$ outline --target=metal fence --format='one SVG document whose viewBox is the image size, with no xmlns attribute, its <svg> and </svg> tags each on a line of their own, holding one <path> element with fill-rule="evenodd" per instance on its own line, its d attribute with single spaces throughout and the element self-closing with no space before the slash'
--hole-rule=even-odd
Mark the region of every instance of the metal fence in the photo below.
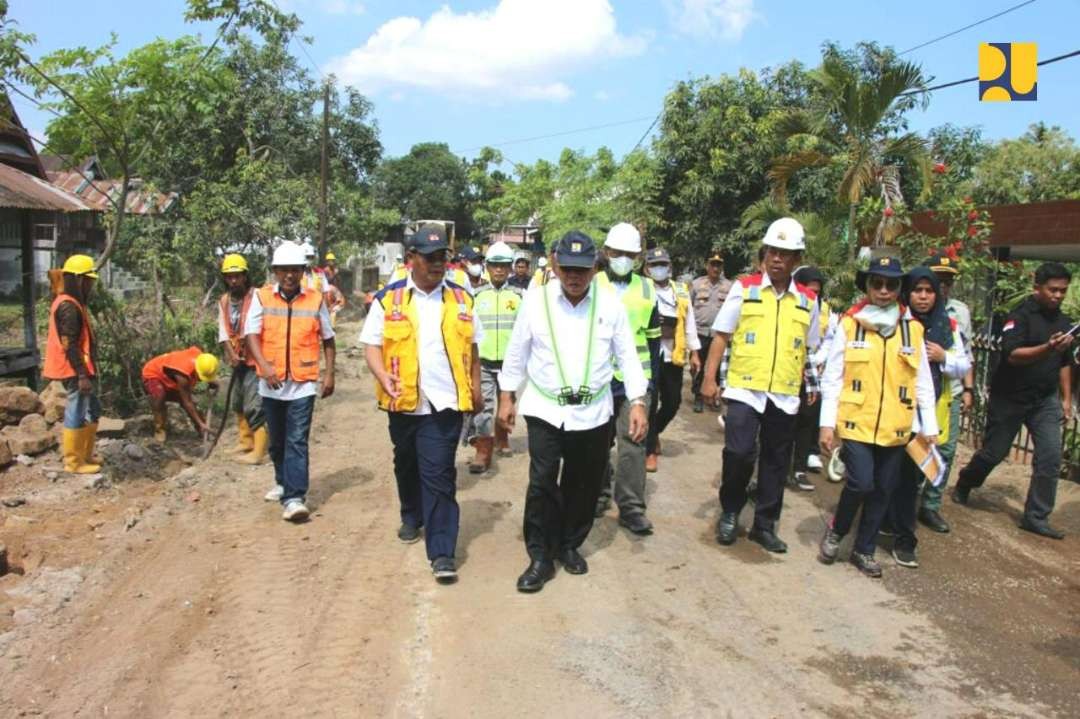
<svg viewBox="0 0 1080 719">
<path fill-rule="evenodd" d="M 1001 336 L 982 333 L 974 336 L 970 342 L 974 358 L 975 380 L 975 393 L 972 411 L 961 418 L 961 440 L 976 449 L 981 446 L 986 420 L 990 381 L 1000 361 Z M 1080 477 L 1080 420 L 1076 406 L 1077 394 L 1075 387 L 1075 379 L 1080 379 L 1074 365 L 1073 418 L 1063 424 L 1063 451 L 1062 474 L 1071 478 Z M 1022 427 L 1013 443 L 1012 459 L 1025 464 L 1030 463 L 1034 451 L 1028 428 Z"/>
</svg>

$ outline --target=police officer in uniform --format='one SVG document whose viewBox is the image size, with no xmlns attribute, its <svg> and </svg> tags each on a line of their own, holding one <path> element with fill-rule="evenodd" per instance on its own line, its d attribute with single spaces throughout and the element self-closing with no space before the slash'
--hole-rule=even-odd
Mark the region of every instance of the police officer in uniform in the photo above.
<svg viewBox="0 0 1080 719">
<path fill-rule="evenodd" d="M 722 255 L 719 251 L 713 251 L 706 262 L 706 274 L 693 280 L 691 284 L 691 298 L 702 355 L 707 356 L 712 338 L 712 325 L 732 286 L 732 282 L 723 275 L 724 263 Z M 694 374 L 692 384 L 694 396 L 693 412 L 700 413 L 704 408 L 704 400 L 701 393 L 701 388 L 704 377 L 701 367 Z"/>
<path fill-rule="evenodd" d="M 807 349 L 818 344 L 819 322 L 816 296 L 797 285 L 792 276 L 805 247 L 803 227 L 793 218 L 782 218 L 770 224 L 763 241 L 765 247 L 764 272 L 736 279 L 713 325 L 714 334 L 705 368 L 701 394 L 712 399 L 718 397 L 717 370 L 728 346 L 731 350 L 724 398 L 728 400 L 720 500 L 722 510 L 716 534 L 720 544 L 729 545 L 736 541 L 739 514 L 747 500 L 747 488 L 758 460 L 758 484 L 754 523 L 748 537 L 773 553 L 787 552 L 787 546 L 776 534 L 787 476 L 791 463 L 797 414 L 800 404 L 800 391 L 805 377 L 807 402 L 817 400 L 817 373 L 807 362 Z"/>
<path fill-rule="evenodd" d="M 511 432 L 518 412 L 527 419 L 530 460 L 529 481 L 524 510 L 524 538 L 531 562 L 516 584 L 520 592 L 537 592 L 554 576 L 556 558 L 570 574 L 585 574 L 589 567 L 579 551 L 590 530 L 609 448 L 609 421 L 613 413 L 611 382 L 616 360 L 623 369 L 630 440 L 641 443 L 647 431 L 646 381 L 624 307 L 613 293 L 600 290 L 594 278 L 597 250 L 591 238 L 576 230 L 560 239 L 555 248 L 557 280 L 530 289 L 519 312 L 501 370 L 499 421 Z M 515 393 L 521 388 L 520 399 L 515 403 Z"/>
</svg>

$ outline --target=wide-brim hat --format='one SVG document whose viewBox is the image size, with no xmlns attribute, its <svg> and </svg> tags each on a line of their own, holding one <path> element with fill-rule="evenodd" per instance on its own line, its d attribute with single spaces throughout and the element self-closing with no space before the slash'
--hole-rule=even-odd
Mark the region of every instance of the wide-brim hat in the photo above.
<svg viewBox="0 0 1080 719">
<path fill-rule="evenodd" d="M 867 270 L 859 270 L 856 275 L 856 286 L 862 291 L 866 291 L 867 280 L 870 275 L 874 275 L 889 278 L 900 279 L 904 277 L 904 273 L 899 259 L 894 257 L 881 257 L 872 260 Z"/>
</svg>

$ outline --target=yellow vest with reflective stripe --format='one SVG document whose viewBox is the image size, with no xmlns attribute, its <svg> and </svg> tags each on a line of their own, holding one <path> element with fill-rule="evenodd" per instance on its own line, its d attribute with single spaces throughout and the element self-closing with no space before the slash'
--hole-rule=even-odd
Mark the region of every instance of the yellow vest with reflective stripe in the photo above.
<svg viewBox="0 0 1080 719">
<path fill-rule="evenodd" d="M 676 322 L 671 364 L 678 366 L 684 366 L 687 358 L 687 352 L 685 328 L 686 316 L 689 310 L 690 296 L 686 284 L 672 281 L 672 285 L 676 302 Z"/>
<path fill-rule="evenodd" d="M 393 412 L 411 412 L 416 410 L 419 402 L 419 364 L 418 345 L 419 321 L 418 312 L 412 300 L 412 291 L 406 287 L 406 281 L 402 280 L 381 290 L 376 297 L 384 309 L 383 348 L 384 368 L 399 377 L 400 395 L 395 399 L 384 392 L 380 383 L 376 382 L 376 391 L 379 408 Z M 444 346 L 457 391 L 458 411 L 472 412 L 471 376 L 473 335 L 473 299 L 462 287 L 444 285 L 442 333 Z"/>
<path fill-rule="evenodd" d="M 516 317 L 522 303 L 522 290 L 505 282 L 498 290 L 491 284 L 480 286 L 474 297 L 474 309 L 484 330 L 482 340 L 479 346 L 479 355 L 482 360 L 501 362 L 504 358 Z"/>
<path fill-rule="evenodd" d="M 628 286 L 622 294 L 621 300 L 626 310 L 631 331 L 634 335 L 636 349 L 647 380 L 652 378 L 651 357 L 648 344 L 648 339 L 659 339 L 661 329 L 649 327 L 656 301 L 655 291 L 651 281 L 637 274 L 631 274 Z M 596 276 L 600 289 L 615 292 L 606 272 L 599 272 Z M 623 373 L 616 365 L 614 372 L 615 379 L 623 382 Z"/>
<path fill-rule="evenodd" d="M 875 332 L 867 332 L 849 315 L 840 320 L 847 340 L 844 355 L 844 372 L 837 417 L 837 432 L 841 438 L 886 447 L 906 444 L 909 440 L 917 407 L 916 380 L 924 349 L 923 328 L 917 321 L 901 320 L 897 330 L 888 340 Z"/>
<path fill-rule="evenodd" d="M 742 278 L 742 299 L 739 321 L 730 339 L 731 354 L 726 381 L 729 387 L 787 395 L 798 395 L 802 385 L 811 313 L 814 300 L 800 290 L 786 293 L 779 299 L 771 286 L 763 287 L 761 274 Z"/>
</svg>

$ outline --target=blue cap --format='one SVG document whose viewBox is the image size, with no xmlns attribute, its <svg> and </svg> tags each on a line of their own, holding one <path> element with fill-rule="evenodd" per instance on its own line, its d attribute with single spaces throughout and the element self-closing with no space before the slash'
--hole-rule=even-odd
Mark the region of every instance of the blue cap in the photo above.
<svg viewBox="0 0 1080 719">
<path fill-rule="evenodd" d="M 904 275 L 900 260 L 894 257 L 880 257 L 872 260 L 868 269 L 864 271 L 861 270 L 856 273 L 856 285 L 860 290 L 865 291 L 868 275 L 875 275 L 890 278 L 902 278 Z"/>
<path fill-rule="evenodd" d="M 595 266 L 597 254 L 596 244 L 587 234 L 575 230 L 567 233 L 556 243 L 553 249 L 556 261 L 560 267 L 577 268 L 591 268 Z"/>
<path fill-rule="evenodd" d="M 461 252 L 462 256 L 466 261 L 473 262 L 480 262 L 484 260 L 483 256 L 477 248 L 473 246 L 467 246 Z"/>
<path fill-rule="evenodd" d="M 664 249 L 660 247 L 656 247 L 646 251 L 645 260 L 646 264 L 661 263 L 666 263 L 670 264 L 671 260 L 668 252 Z"/>
<path fill-rule="evenodd" d="M 447 241 L 445 230 L 441 227 L 437 225 L 429 224 L 420 227 L 412 236 L 409 242 L 408 249 L 425 255 L 440 251 L 449 249 L 449 245 Z"/>
</svg>

